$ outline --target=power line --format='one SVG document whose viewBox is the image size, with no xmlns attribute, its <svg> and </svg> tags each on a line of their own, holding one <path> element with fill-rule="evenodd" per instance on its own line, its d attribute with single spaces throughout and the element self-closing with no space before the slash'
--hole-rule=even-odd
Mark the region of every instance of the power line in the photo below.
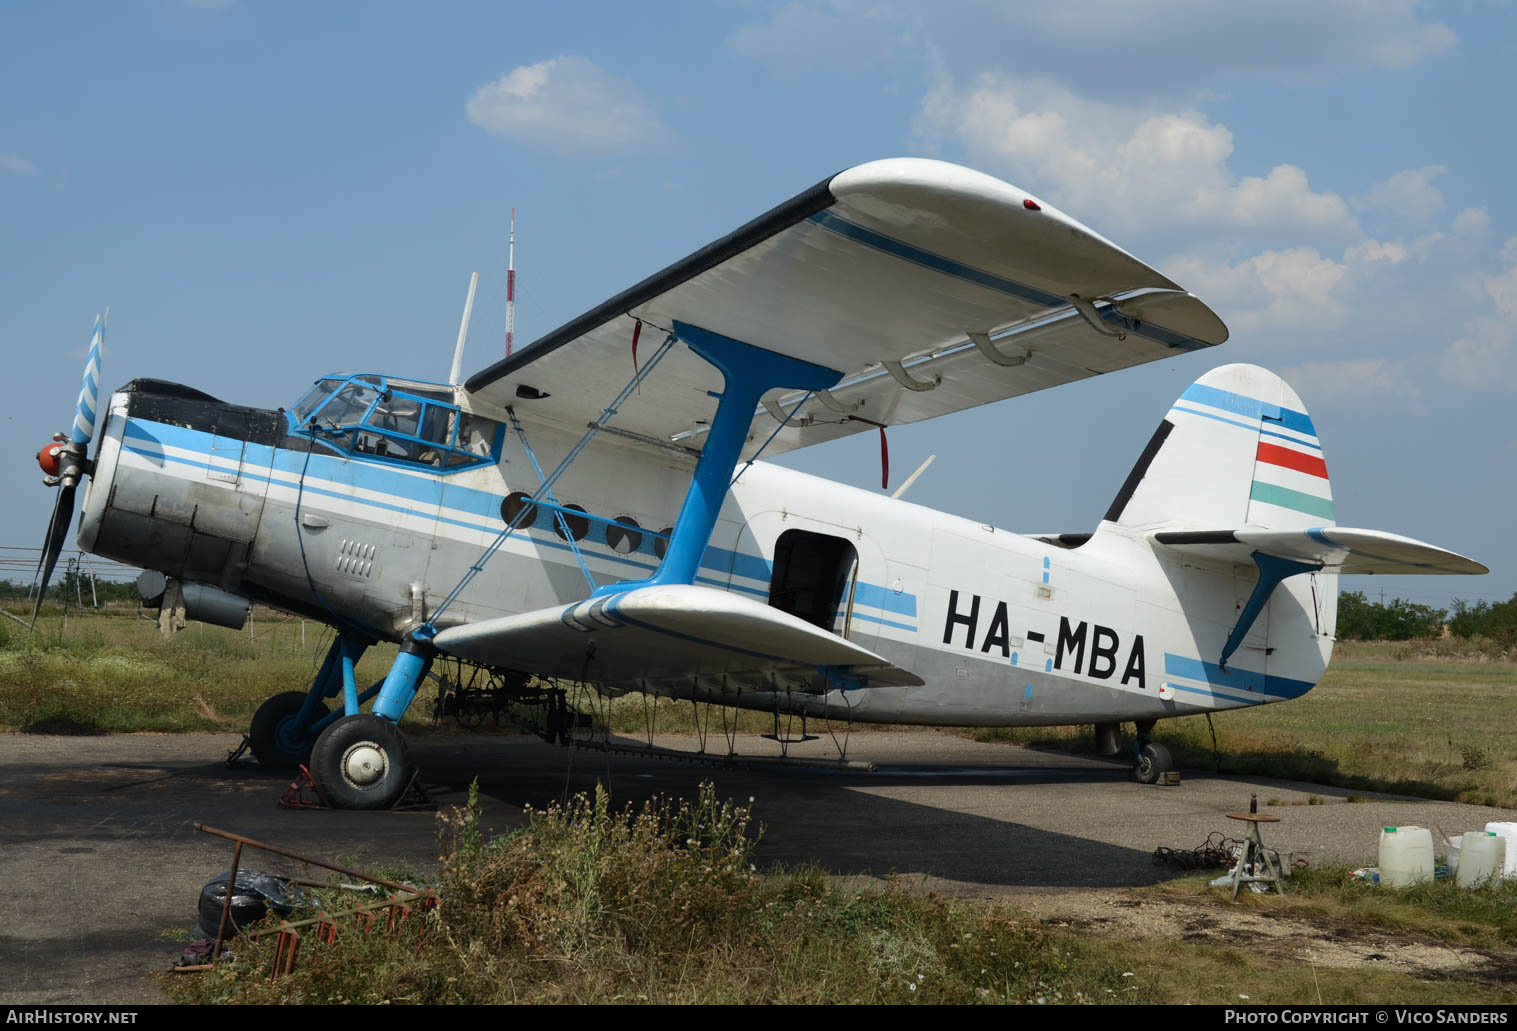
<svg viewBox="0 0 1517 1031">
<path fill-rule="evenodd" d="M 119 581 L 131 581 L 142 571 L 137 567 L 74 549 L 60 552 L 60 564 L 65 564 L 72 559 L 78 561 L 82 570 L 101 579 Z M 0 578 L 17 582 L 30 583 L 36 571 L 42 551 L 41 547 L 9 546 L 0 546 Z"/>
</svg>

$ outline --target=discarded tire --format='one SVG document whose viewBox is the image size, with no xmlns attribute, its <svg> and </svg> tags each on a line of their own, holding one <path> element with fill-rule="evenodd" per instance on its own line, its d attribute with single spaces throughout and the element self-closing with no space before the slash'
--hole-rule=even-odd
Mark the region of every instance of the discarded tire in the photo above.
<svg viewBox="0 0 1517 1031">
<path fill-rule="evenodd" d="M 281 878 L 250 870 L 238 869 L 232 903 L 223 939 L 231 938 L 272 911 L 279 916 L 287 916 L 299 899 L 293 896 L 286 881 Z M 226 888 L 230 870 L 215 877 L 203 887 L 198 904 L 198 919 L 193 932 L 207 939 L 216 940 L 226 897 Z"/>
</svg>

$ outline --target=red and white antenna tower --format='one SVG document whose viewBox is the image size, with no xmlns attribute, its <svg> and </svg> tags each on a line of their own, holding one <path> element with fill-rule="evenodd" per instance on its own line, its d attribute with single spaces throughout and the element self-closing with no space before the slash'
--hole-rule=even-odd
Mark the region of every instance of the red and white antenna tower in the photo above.
<svg viewBox="0 0 1517 1031">
<path fill-rule="evenodd" d="M 514 226 L 515 218 L 514 207 L 511 211 L 510 231 L 508 241 L 508 276 L 505 344 L 505 353 L 507 357 L 511 356 L 513 349 L 514 335 L 515 289 L 514 250 L 515 236 Z"/>
</svg>

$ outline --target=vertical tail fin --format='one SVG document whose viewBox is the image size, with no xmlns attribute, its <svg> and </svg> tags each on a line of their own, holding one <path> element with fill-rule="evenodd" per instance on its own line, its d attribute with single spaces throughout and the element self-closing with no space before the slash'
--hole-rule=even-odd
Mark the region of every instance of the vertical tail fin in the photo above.
<svg viewBox="0 0 1517 1031">
<path fill-rule="evenodd" d="M 1314 425 L 1293 389 L 1275 374 L 1256 366 L 1237 364 L 1219 367 L 1201 377 L 1174 403 L 1107 513 L 1107 520 L 1131 527 L 1185 529 L 1235 529 L 1249 526 L 1272 529 L 1302 529 L 1334 526 L 1334 509 L 1326 467 Z"/>
</svg>

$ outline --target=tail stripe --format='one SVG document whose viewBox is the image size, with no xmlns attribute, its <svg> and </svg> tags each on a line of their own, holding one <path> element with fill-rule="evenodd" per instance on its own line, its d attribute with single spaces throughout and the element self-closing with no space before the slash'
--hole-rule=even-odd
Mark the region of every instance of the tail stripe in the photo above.
<svg viewBox="0 0 1517 1031">
<path fill-rule="evenodd" d="M 1335 518 L 1333 502 L 1329 499 L 1318 497 L 1284 487 L 1256 480 L 1252 483 L 1250 499 L 1330 520 Z"/>
<path fill-rule="evenodd" d="M 1309 455 L 1276 445 L 1261 441 L 1258 446 L 1257 461 L 1291 469 L 1325 479 L 1329 478 L 1324 460 L 1314 455 Z"/>
<path fill-rule="evenodd" d="M 1277 432 L 1261 427 L 1260 431 L 1262 435 L 1270 436 L 1285 440 L 1295 444 L 1321 451 L 1320 443 L 1315 442 L 1316 438 L 1310 441 L 1301 439 L 1297 437 Z"/>
<path fill-rule="evenodd" d="M 1194 415 L 1246 429 L 1255 430 L 1258 426 L 1233 419 L 1225 418 L 1218 415 L 1191 407 L 1182 406 L 1177 403 L 1172 407 L 1173 411 Z"/>
<path fill-rule="evenodd" d="M 1310 417 L 1305 413 L 1197 382 L 1193 384 L 1182 394 L 1181 399 L 1256 420 L 1264 418 L 1280 422 L 1285 429 L 1316 439 L 1317 433 Z"/>
</svg>

